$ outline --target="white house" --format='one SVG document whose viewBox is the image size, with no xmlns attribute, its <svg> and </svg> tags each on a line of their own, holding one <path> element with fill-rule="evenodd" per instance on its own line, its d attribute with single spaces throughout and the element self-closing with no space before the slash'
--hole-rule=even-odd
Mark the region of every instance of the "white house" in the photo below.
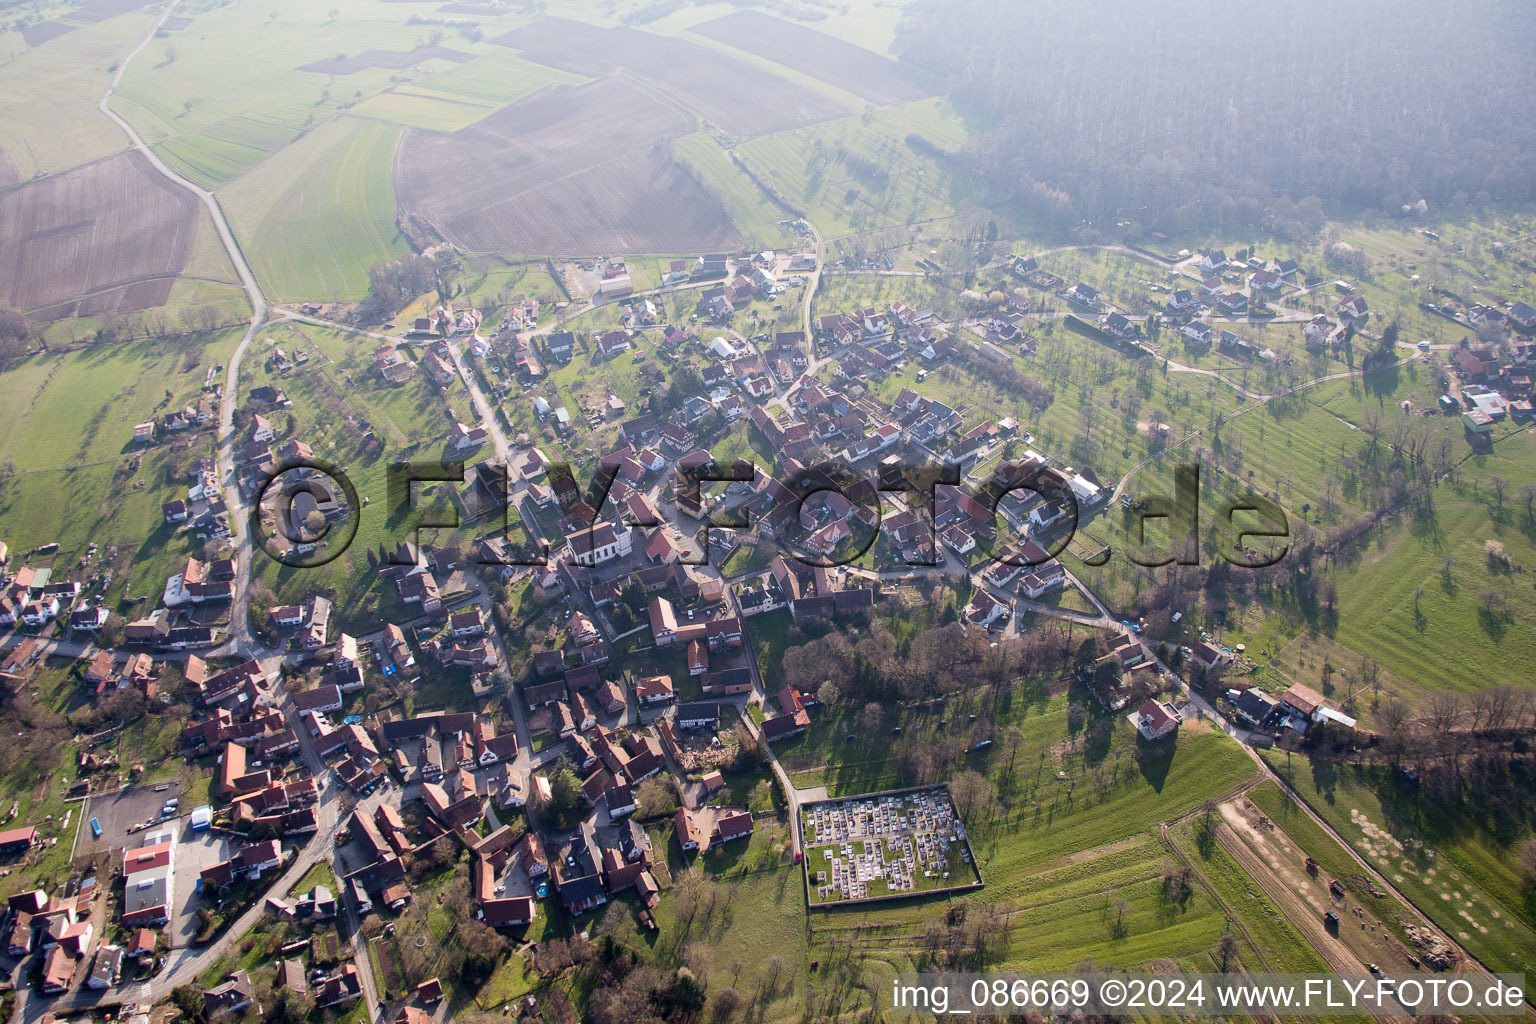
<svg viewBox="0 0 1536 1024">
<path fill-rule="evenodd" d="M 1020 589 L 1029 599 L 1037 599 L 1049 591 L 1064 586 L 1066 579 L 1065 567 L 1058 561 L 1053 561 L 1041 565 L 1026 573 L 1020 583 Z"/>
<path fill-rule="evenodd" d="M 586 567 L 596 566 L 631 554 L 634 533 L 623 522 L 615 524 L 605 523 L 586 529 L 578 530 L 567 537 L 566 545 L 571 558 L 577 564 Z"/>
</svg>

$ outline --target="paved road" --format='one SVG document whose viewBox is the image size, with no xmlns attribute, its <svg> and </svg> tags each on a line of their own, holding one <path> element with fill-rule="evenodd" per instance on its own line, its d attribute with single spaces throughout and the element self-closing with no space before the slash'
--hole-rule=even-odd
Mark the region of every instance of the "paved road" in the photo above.
<svg viewBox="0 0 1536 1024">
<path fill-rule="evenodd" d="M 824 271 L 825 249 L 823 239 L 818 229 L 807 218 L 805 222 L 811 233 L 814 244 L 815 267 L 807 279 L 803 298 L 802 327 L 808 349 L 807 355 L 808 359 L 814 350 L 814 336 L 812 320 L 815 295 L 819 287 L 821 277 Z"/>
<path fill-rule="evenodd" d="M 151 31 L 120 63 L 97 108 L 121 129 L 133 145 L 165 179 L 195 195 L 208 210 L 224 248 L 239 277 L 252 307 L 251 322 L 226 367 L 220 410 L 219 471 L 225 487 L 237 564 L 229 639 L 225 646 L 203 653 L 265 656 L 264 663 L 274 667 L 279 661 L 253 640 L 249 626 L 248 606 L 252 543 L 234 471 L 234 416 L 239 400 L 239 369 L 251 342 L 265 322 L 270 308 L 213 194 L 183 177 L 166 165 L 127 121 L 111 109 L 110 102 L 131 62 L 155 37 L 180 1 L 170 0 Z M 219 959 L 252 928 L 263 912 L 261 898 L 210 945 L 173 950 L 160 974 L 144 983 L 106 993 L 82 989 L 50 1001 L 25 988 L 19 992 L 21 1019 L 30 1022 L 46 1012 L 54 1013 L 124 1002 L 161 1000 L 179 985 L 189 983 Z M 335 788 L 326 788 L 317 809 L 318 830 L 268 890 L 285 893 L 316 863 L 328 854 L 344 816 L 340 814 L 341 795 Z M 317 779 L 325 779 L 326 770 L 278 677 L 273 693 L 300 737 L 304 761 Z M 81 658 L 91 649 L 89 644 L 53 641 L 52 651 Z M 358 966 L 366 995 L 372 996 L 371 969 L 365 957 Z M 376 999 L 369 998 L 368 1020 L 377 1019 Z M 178 884 L 191 884 L 191 879 L 181 879 Z"/>
<path fill-rule="evenodd" d="M 248 613 L 251 544 L 233 464 L 234 435 L 233 421 L 239 393 L 239 368 L 251 342 L 266 320 L 268 304 L 230 228 L 215 195 L 174 171 L 148 146 L 130 123 L 111 109 L 110 102 L 131 62 L 155 37 L 181 0 L 170 0 L 150 33 L 121 61 L 97 108 L 121 129 L 133 145 L 165 179 L 196 196 L 210 213 L 221 243 L 237 273 L 253 310 L 250 324 L 227 365 L 220 409 L 219 471 L 224 483 L 237 564 L 234 600 L 231 611 L 230 641 L 216 652 L 249 656 L 258 650 L 250 635 Z"/>
</svg>

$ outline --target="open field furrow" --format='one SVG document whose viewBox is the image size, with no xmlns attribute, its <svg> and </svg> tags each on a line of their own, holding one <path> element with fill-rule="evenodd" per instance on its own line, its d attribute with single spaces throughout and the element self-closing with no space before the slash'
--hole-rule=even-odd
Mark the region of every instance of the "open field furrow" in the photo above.
<svg viewBox="0 0 1536 1024">
<path fill-rule="evenodd" d="M 719 200 L 674 161 L 665 142 L 694 130 L 690 118 L 619 78 L 606 78 L 581 87 L 554 86 L 508 107 L 472 127 L 447 136 L 407 131 L 397 160 L 396 185 L 403 206 L 426 220 L 454 242 L 473 251 L 577 255 L 603 251 L 672 252 L 729 247 L 741 240 Z M 583 130 L 575 135 L 566 129 L 566 117 L 582 121 Z"/>
</svg>

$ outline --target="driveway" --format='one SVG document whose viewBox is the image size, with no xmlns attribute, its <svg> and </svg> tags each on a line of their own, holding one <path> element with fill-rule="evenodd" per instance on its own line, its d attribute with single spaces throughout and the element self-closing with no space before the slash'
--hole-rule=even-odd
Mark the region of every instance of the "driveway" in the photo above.
<svg viewBox="0 0 1536 1024">
<path fill-rule="evenodd" d="M 175 882 L 168 935 L 172 948 L 181 948 L 193 945 L 199 927 L 197 909 L 211 905 L 196 891 L 201 871 L 227 859 L 232 851 L 232 845 L 221 832 L 209 831 L 193 833 L 187 818 L 177 821 L 178 839 L 174 849 Z"/>
</svg>

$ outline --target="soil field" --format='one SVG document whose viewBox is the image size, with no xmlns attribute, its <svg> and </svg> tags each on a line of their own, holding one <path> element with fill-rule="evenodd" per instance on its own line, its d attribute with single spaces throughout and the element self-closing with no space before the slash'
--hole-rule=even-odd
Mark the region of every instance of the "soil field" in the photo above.
<svg viewBox="0 0 1536 1024">
<path fill-rule="evenodd" d="M 629 28 L 604 29 L 564 19 L 546 17 L 497 37 L 491 41 L 519 50 L 527 60 L 594 78 L 623 70 L 659 88 L 673 100 L 690 108 L 722 131 L 738 140 L 844 115 L 848 111 L 831 100 L 755 66 L 731 58 L 706 47 Z"/>
<path fill-rule="evenodd" d="M 744 10 L 693 26 L 691 31 L 791 68 L 880 105 L 914 100 L 937 94 L 941 89 L 925 76 L 861 46 L 756 11 Z"/>
<path fill-rule="evenodd" d="M 54 21 L 44 21 L 21 28 L 21 35 L 29 47 L 38 47 L 49 41 L 74 30 L 73 26 Z"/>
<path fill-rule="evenodd" d="M 348 75 L 375 68 L 402 70 L 431 59 L 437 59 L 458 63 L 463 63 L 472 60 L 474 55 L 440 46 L 427 45 L 406 51 L 370 49 L 349 57 L 323 59 L 302 66 L 297 70 L 332 75 Z"/>
<path fill-rule="evenodd" d="M 69 15 L 77 20 L 91 22 L 100 22 L 124 13 L 137 10 L 145 6 L 147 0 L 88 0 L 72 11 Z"/>
<path fill-rule="evenodd" d="M 579 86 L 554 86 L 513 104 L 473 126 L 449 135 L 408 131 L 397 153 L 395 183 L 400 206 L 423 218 L 451 241 L 469 250 L 508 254 L 579 255 L 612 252 L 686 252 L 735 246 L 741 239 L 722 203 L 671 158 L 669 141 L 693 129 L 691 119 L 638 87 L 614 78 Z"/>
<path fill-rule="evenodd" d="M 186 265 L 197 226 L 197 199 L 161 178 L 138 151 L 130 151 L 0 192 L 0 305 L 35 313 L 41 319 L 103 315 L 164 305 L 173 283 Z"/>
</svg>

